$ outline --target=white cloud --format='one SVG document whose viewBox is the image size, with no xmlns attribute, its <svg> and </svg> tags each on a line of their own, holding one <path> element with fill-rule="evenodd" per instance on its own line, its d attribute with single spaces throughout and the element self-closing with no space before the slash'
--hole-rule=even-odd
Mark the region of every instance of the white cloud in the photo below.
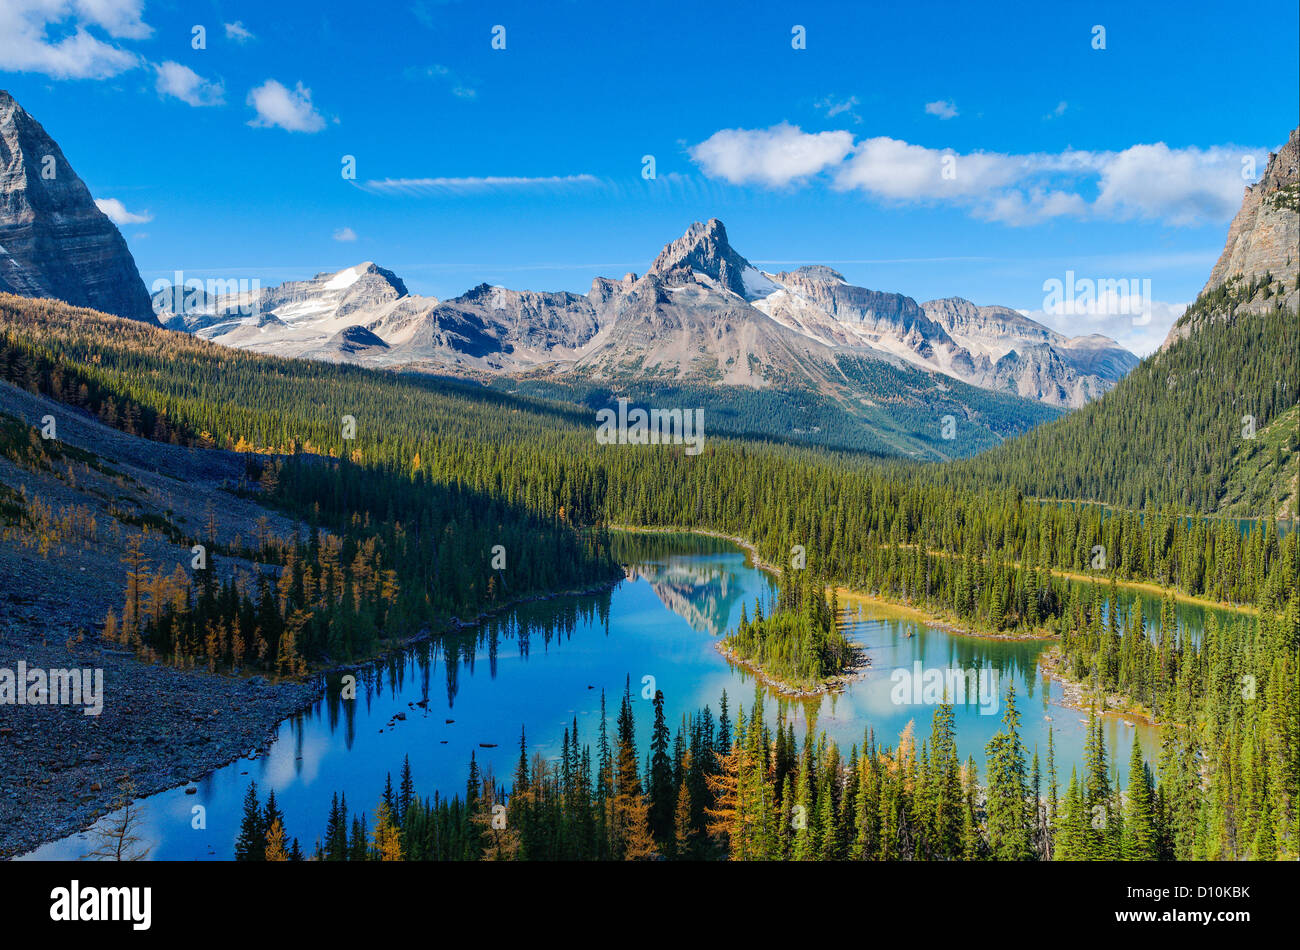
<svg viewBox="0 0 1300 950">
<path fill-rule="evenodd" d="M 1063 100 L 1057 103 L 1057 106 L 1050 112 L 1042 117 L 1046 120 L 1048 120 L 1062 116 L 1066 111 L 1068 107 L 1068 103 Z"/>
<path fill-rule="evenodd" d="M 143 0 L 3 0 L 0 4 L 0 70 L 40 73 L 58 79 L 105 79 L 134 68 L 141 62 L 137 55 L 111 40 L 136 40 L 148 38 L 154 30 L 142 21 Z M 106 40 L 94 33 L 107 34 Z"/>
<path fill-rule="evenodd" d="M 589 174 L 577 175 L 537 177 L 503 176 L 410 178 L 370 180 L 357 185 L 364 190 L 379 194 L 434 195 L 443 194 L 459 194 L 514 189 L 559 188 L 599 184 L 599 179 Z"/>
<path fill-rule="evenodd" d="M 1188 304 L 1151 300 L 1148 311 L 1136 320 L 1133 315 L 1119 312 L 1122 308 L 1117 301 L 1108 301 L 1103 293 L 1103 298 L 1095 307 L 1098 312 L 1081 314 L 1061 312 L 1062 308 L 1051 310 L 1020 310 L 1022 314 L 1068 336 L 1081 336 L 1095 333 L 1109 337 L 1136 355 L 1144 357 L 1158 349 L 1168 334 L 1169 330 L 1186 309 Z"/>
<path fill-rule="evenodd" d="M 1263 152 L 1219 147 L 1171 149 L 1162 142 L 1151 145 L 1136 145 L 1109 157 L 1102 170 L 1096 209 L 1115 218 L 1161 218 L 1175 225 L 1186 225 L 1202 220 L 1226 220 L 1240 207 L 1244 188 L 1249 182 L 1241 176 L 1243 157 L 1252 156 L 1258 168 L 1264 168 L 1267 158 Z"/>
<path fill-rule="evenodd" d="M 884 201 L 904 203 L 946 203 L 962 208 L 975 217 L 1021 227 L 1061 217 L 1125 220 L 1136 218 L 1158 220 L 1174 227 L 1228 221 L 1239 206 L 1244 185 L 1242 167 L 1263 169 L 1267 151 L 1224 146 L 1171 148 L 1163 143 L 1133 146 L 1118 152 L 1069 149 L 1056 153 L 961 152 L 927 147 L 884 136 L 854 141 L 849 131 L 806 134 L 784 123 L 765 130 L 725 129 L 687 151 L 708 177 L 732 183 L 784 187 L 827 169 L 834 189 L 860 191 Z"/>
<path fill-rule="evenodd" d="M 225 34 L 227 39 L 238 43 L 243 44 L 255 38 L 254 34 L 245 27 L 242 22 L 238 20 L 232 23 L 224 23 Z"/>
<path fill-rule="evenodd" d="M 960 114 L 954 102 L 947 100 L 937 100 L 937 101 L 926 103 L 924 107 L 925 114 L 936 116 L 942 120 L 952 119 Z"/>
<path fill-rule="evenodd" d="M 111 36 L 119 38 L 144 39 L 153 34 L 153 28 L 142 22 L 144 0 L 75 0 L 70 4 L 56 0 L 52 2 L 47 1 L 38 5 L 48 8 L 62 9 L 70 5 L 78 18 L 105 29 Z M 17 0 L 20 7 L 26 4 L 27 0 Z"/>
<path fill-rule="evenodd" d="M 279 127 L 292 132 L 314 133 L 324 128 L 325 120 L 314 108 L 311 99 L 311 90 L 298 81 L 294 90 L 290 90 L 276 80 L 270 79 L 249 93 L 247 103 L 255 109 L 258 115 L 247 124 L 257 127 Z"/>
<path fill-rule="evenodd" d="M 147 223 L 153 220 L 153 216 L 148 210 L 138 213 L 133 213 L 128 211 L 119 199 L 111 198 L 95 199 L 96 206 L 116 225 Z"/>
<path fill-rule="evenodd" d="M 975 209 L 976 216 L 1015 226 L 1030 225 L 1061 216 L 1085 217 L 1089 211 L 1086 200 L 1080 195 L 1063 191 L 1032 188 L 1026 191 L 1008 191 L 995 196 L 986 204 Z"/>
<path fill-rule="evenodd" d="M 734 184 L 755 183 L 775 187 L 782 187 L 815 174 L 842 161 L 853 146 L 853 135 L 845 130 L 806 134 L 798 127 L 784 122 L 765 130 L 726 129 L 720 131 L 688 150 L 691 157 L 709 177 L 719 178 Z"/>
<path fill-rule="evenodd" d="M 887 137 L 877 137 L 862 141 L 836 173 L 835 186 L 841 189 L 860 189 L 886 199 L 899 200 L 926 200 L 980 196 L 1016 181 L 1022 173 L 1022 161 L 1011 155 L 979 152 L 961 155 L 949 150 L 937 150 Z"/>
<path fill-rule="evenodd" d="M 157 74 L 156 89 L 161 96 L 172 96 L 194 107 L 224 105 L 224 87 L 222 83 L 205 80 L 191 69 L 181 64 L 172 61 L 168 61 L 154 67 Z"/>
<path fill-rule="evenodd" d="M 344 227 L 336 230 L 333 234 L 333 240 L 341 242 L 354 242 L 358 239 L 355 231 L 350 227 Z"/>
</svg>

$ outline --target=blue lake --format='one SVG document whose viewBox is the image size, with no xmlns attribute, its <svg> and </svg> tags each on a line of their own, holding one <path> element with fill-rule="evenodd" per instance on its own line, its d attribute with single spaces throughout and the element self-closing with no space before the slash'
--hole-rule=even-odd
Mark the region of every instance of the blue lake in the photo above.
<svg viewBox="0 0 1300 950">
<path fill-rule="evenodd" d="M 782 699 L 717 653 L 715 641 L 738 621 L 742 605 L 773 597 L 773 582 L 730 542 L 693 535 L 627 535 L 618 538 L 628 577 L 610 592 L 533 602 L 475 628 L 414 647 L 359 672 L 355 700 L 340 699 L 340 677 L 332 677 L 316 705 L 284 722 L 267 752 L 231 763 L 192 784 L 196 794 L 179 787 L 140 799 L 140 834 L 155 859 L 230 859 L 238 829 L 243 795 L 252 779 L 262 795 L 274 788 L 289 832 L 309 855 L 324 830 L 332 792 L 345 793 L 350 809 L 374 810 L 389 772 L 396 784 L 404 756 L 408 756 L 418 794 L 463 795 L 470 756 L 507 782 L 518 756 L 521 727 L 532 750 L 558 758 L 563 730 L 576 719 L 581 741 L 595 745 L 604 691 L 611 732 L 622 692 L 629 683 L 642 751 L 649 745 L 652 688 L 663 690 L 670 727 L 708 703 L 718 715 L 720 695 L 726 689 L 733 723 L 740 704 L 748 710 L 758 689 L 766 690 L 765 709 L 770 720 L 793 718 L 797 736 L 811 723 L 847 750 L 871 728 L 879 745 L 894 745 L 911 720 L 919 743 L 928 739 L 933 705 L 899 700 L 895 670 L 976 669 L 997 680 L 996 696 L 969 696 L 955 708 L 959 752 L 984 767 L 984 746 L 999 728 L 1007 683 L 1015 684 L 1025 745 L 1039 753 L 1045 780 L 1048 728 L 1054 728 L 1059 783 L 1068 781 L 1071 765 L 1081 765 L 1086 713 L 1058 705 L 1062 689 L 1039 674 L 1036 659 L 1051 643 L 971 638 L 928 626 L 896 610 L 854 600 L 842 603 L 846 632 L 865 649 L 871 667 L 843 692 L 809 699 Z M 1151 758 L 1155 730 L 1109 715 L 1103 722 L 1114 760 L 1123 772 L 1136 734 Z M 46 844 L 27 857 L 76 860 L 92 846 L 87 833 Z M 1179 623 L 1193 636 L 1204 618 L 1201 608 L 1179 606 Z M 1159 599 L 1149 597 L 1143 607 L 1148 621 L 1159 616 Z M 196 806 L 206 827 L 196 828 Z"/>
</svg>

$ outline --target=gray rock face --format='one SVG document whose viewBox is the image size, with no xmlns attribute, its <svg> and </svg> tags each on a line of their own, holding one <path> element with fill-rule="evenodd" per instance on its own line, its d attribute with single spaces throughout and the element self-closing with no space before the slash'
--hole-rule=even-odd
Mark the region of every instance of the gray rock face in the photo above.
<svg viewBox="0 0 1300 950">
<path fill-rule="evenodd" d="M 442 362 L 468 369 L 491 371 L 524 368 L 554 359 L 570 358 L 600 331 L 597 312 L 586 296 L 565 292 L 552 293 L 513 290 L 484 283 L 462 295 L 415 314 L 406 315 L 407 338 L 383 359 L 387 363 Z M 374 329 L 381 335 L 394 324 L 395 315 Z"/>
<path fill-rule="evenodd" d="M 260 309 L 274 311 L 284 319 L 280 311 L 294 310 L 305 311 L 309 308 L 329 309 L 334 317 L 343 317 L 356 312 L 366 311 L 408 295 L 406 286 L 395 274 L 370 262 L 363 263 L 336 273 L 320 273 L 310 280 L 289 282 L 264 290 L 260 302 Z"/>
<path fill-rule="evenodd" d="M 602 286 L 598 312 L 602 326 L 608 328 L 574 367 L 575 372 L 601 380 L 620 380 L 651 376 L 657 379 L 738 385 L 760 388 L 783 383 L 822 386 L 833 362 L 830 348 L 773 320 L 729 288 L 721 278 L 681 264 L 653 268 L 641 279 Z"/>
<path fill-rule="evenodd" d="M 325 360 L 333 362 L 354 362 L 383 353 L 390 348 L 381 338 L 358 324 L 341 330 L 328 340 L 326 344 L 316 349 L 307 351 L 302 354 L 306 358 Z"/>
<path fill-rule="evenodd" d="M 124 239 L 106 215 L 97 208 L 90 193 L 50 135 L 6 92 L 0 89 L 0 289 L 28 297 L 50 297 L 127 318 L 157 324 L 149 296 Z"/>
<path fill-rule="evenodd" d="M 1286 145 L 1270 156 L 1264 173 L 1259 181 L 1245 189 L 1241 207 L 1230 225 L 1224 249 L 1202 291 L 1203 295 L 1229 284 L 1230 303 L 1196 315 L 1188 313 L 1173 325 L 1162 346 L 1166 349 L 1192 333 L 1206 320 L 1233 320 L 1239 315 L 1257 314 L 1279 306 L 1292 312 L 1300 309 L 1300 141 L 1299 128 L 1292 130 Z M 1273 282 L 1256 288 L 1253 296 L 1248 292 L 1252 285 L 1270 275 Z"/>
<path fill-rule="evenodd" d="M 754 268 L 729 245 L 724 224 L 715 218 L 703 223 L 695 222 L 682 237 L 666 245 L 651 266 L 650 273 L 664 276 L 675 270 L 686 268 L 713 278 L 726 289 L 746 299 L 750 296 L 745 284 L 744 273 Z"/>
<path fill-rule="evenodd" d="M 1056 406 L 1079 407 L 1104 392 L 1138 362 L 1134 356 L 1107 338 L 1097 337 L 1092 345 L 1082 344 L 1003 306 L 979 306 L 958 297 L 919 303 L 907 296 L 853 286 L 828 266 L 813 265 L 773 276 L 781 289 L 754 304 L 780 322 L 838 347 L 865 347 L 896 355 L 914 364 L 987 389 L 1008 392 Z"/>
<path fill-rule="evenodd" d="M 1288 142 L 1278 153 L 1271 154 L 1264 174 L 1258 182 L 1245 189 L 1242 205 L 1230 226 L 1225 246 L 1202 293 L 1214 289 L 1233 276 L 1256 277 L 1271 273 L 1275 278 L 1296 273 L 1298 246 L 1300 242 L 1300 215 L 1296 212 L 1300 198 L 1300 128 L 1291 131 Z"/>
<path fill-rule="evenodd" d="M 1102 395 L 1138 363 L 1137 357 L 1100 333 L 1071 338 L 1003 306 L 980 306 L 961 298 L 946 298 L 922 303 L 923 310 L 948 332 L 957 349 L 951 359 L 961 378 L 985 388 L 1011 392 L 1049 404 L 1077 408 Z"/>
<path fill-rule="evenodd" d="M 912 298 L 898 293 L 877 291 L 848 284 L 843 277 L 829 267 L 817 265 L 802 267 L 795 271 L 776 275 L 777 280 L 839 321 L 868 332 L 886 332 L 904 337 L 912 333 L 931 344 L 949 342 L 946 333 Z"/>
</svg>

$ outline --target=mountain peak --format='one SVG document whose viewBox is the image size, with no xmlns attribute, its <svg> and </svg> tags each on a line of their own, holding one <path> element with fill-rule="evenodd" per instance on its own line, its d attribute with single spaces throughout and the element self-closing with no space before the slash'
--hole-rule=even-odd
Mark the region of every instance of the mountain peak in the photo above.
<svg viewBox="0 0 1300 950">
<path fill-rule="evenodd" d="M 749 262 L 730 246 L 724 224 L 718 218 L 711 218 L 704 222 L 694 222 L 682 237 L 666 245 L 652 264 L 649 273 L 663 278 L 678 268 L 686 268 L 711 278 L 728 290 L 747 300 L 751 296 L 746 289 L 745 272 L 753 269 Z"/>
<path fill-rule="evenodd" d="M 96 205 L 92 195 L 44 128 L 7 92 L 0 90 L 0 248 L 0 286 L 24 296 L 50 297 L 115 315 L 157 324 L 149 296 L 124 239 L 109 219 Z"/>
<path fill-rule="evenodd" d="M 326 272 L 317 275 L 316 279 L 326 281 L 326 289 L 335 290 L 347 289 L 358 283 L 368 291 L 396 297 L 406 297 L 409 292 L 401 278 L 391 271 L 381 267 L 370 261 L 364 261 L 358 264 L 333 272 Z"/>
<path fill-rule="evenodd" d="M 790 272 L 795 275 L 800 275 L 810 279 L 843 283 L 847 283 L 846 279 L 841 273 L 826 265 L 815 264 L 811 265 L 803 265 Z"/>
</svg>

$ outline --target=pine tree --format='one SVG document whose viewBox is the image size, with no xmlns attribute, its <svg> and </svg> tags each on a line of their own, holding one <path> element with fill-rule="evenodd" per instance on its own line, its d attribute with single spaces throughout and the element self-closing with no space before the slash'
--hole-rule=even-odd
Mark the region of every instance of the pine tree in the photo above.
<svg viewBox="0 0 1300 950">
<path fill-rule="evenodd" d="M 655 840 L 663 844 L 669 844 L 674 838 L 675 789 L 672 760 L 669 755 L 670 734 L 664 713 L 664 694 L 657 689 L 654 696 L 654 713 L 649 774 L 650 814 L 650 827 Z"/>
<path fill-rule="evenodd" d="M 1027 799 L 1024 752 L 1019 735 L 1019 715 L 1016 709 L 1014 683 L 1008 687 L 1002 730 L 988 742 L 987 834 L 992 857 L 998 860 L 1025 860 L 1032 856 L 1031 838 Z"/>
<path fill-rule="evenodd" d="M 260 861 L 265 859 L 267 840 L 267 826 L 264 822 L 264 816 L 258 799 L 255 782 L 251 781 L 243 799 L 243 816 L 238 837 L 235 844 L 235 859 L 239 861 Z"/>
<path fill-rule="evenodd" d="M 1135 736 L 1129 766 L 1129 776 L 1122 833 L 1123 837 L 1122 853 L 1123 859 L 1132 861 L 1155 860 L 1159 857 L 1159 836 L 1157 831 L 1154 807 L 1152 782 L 1145 762 L 1142 757 L 1139 740 Z"/>
</svg>

